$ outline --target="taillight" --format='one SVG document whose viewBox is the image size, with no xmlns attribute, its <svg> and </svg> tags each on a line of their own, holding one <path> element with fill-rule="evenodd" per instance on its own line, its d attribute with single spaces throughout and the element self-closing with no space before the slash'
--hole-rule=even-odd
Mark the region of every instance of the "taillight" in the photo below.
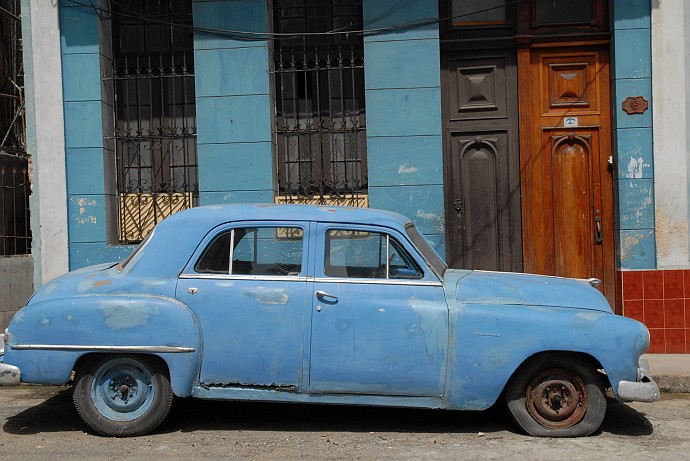
<svg viewBox="0 0 690 461">
<path fill-rule="evenodd" d="M 7 344 L 9 340 L 9 334 L 8 329 L 5 329 L 4 336 L 3 335 L 3 340 L 4 344 Z"/>
</svg>

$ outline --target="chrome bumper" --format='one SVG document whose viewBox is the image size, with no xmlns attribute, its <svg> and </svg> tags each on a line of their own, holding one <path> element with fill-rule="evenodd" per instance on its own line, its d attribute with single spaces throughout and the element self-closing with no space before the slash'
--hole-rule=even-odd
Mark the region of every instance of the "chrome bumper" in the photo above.
<svg viewBox="0 0 690 461">
<path fill-rule="evenodd" d="M 657 384 L 650 375 L 648 361 L 642 358 L 639 360 L 637 381 L 623 381 L 619 382 L 618 391 L 618 399 L 625 401 L 653 402 L 660 398 L 660 392 Z"/>
<path fill-rule="evenodd" d="M 20 383 L 20 379 L 21 375 L 18 367 L 3 363 L 4 355 L 4 344 L 0 340 L 0 385 L 16 385 Z"/>
</svg>

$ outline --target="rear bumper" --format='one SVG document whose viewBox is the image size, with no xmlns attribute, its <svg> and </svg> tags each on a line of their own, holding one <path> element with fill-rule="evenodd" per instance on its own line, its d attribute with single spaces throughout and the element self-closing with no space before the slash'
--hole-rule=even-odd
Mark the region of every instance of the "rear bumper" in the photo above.
<svg viewBox="0 0 690 461">
<path fill-rule="evenodd" d="M 4 355 L 4 345 L 2 341 L 0 341 L 0 385 L 15 385 L 19 384 L 21 376 L 20 371 L 18 367 L 3 363 Z"/>
<path fill-rule="evenodd" d="M 628 381 L 623 381 L 619 382 L 618 391 L 618 399 L 625 401 L 654 402 L 660 398 L 660 392 L 657 384 L 650 375 L 649 370 L 648 360 L 640 358 L 639 362 L 636 382 Z"/>
</svg>

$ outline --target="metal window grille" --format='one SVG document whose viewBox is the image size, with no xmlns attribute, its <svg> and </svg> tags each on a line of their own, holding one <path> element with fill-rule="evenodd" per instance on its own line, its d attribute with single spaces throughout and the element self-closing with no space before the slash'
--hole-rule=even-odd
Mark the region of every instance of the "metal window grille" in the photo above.
<svg viewBox="0 0 690 461">
<path fill-rule="evenodd" d="M 26 139 L 25 120 L 20 0 L 0 0 L 0 256 L 28 254 L 31 252 L 31 233 L 29 217 L 29 196 L 31 192 L 30 175 L 30 159 L 26 151 Z"/>
<path fill-rule="evenodd" d="M 31 254 L 31 242 L 30 219 L 28 202 L 31 189 L 27 157 L 0 152 L 0 256 Z"/>
<path fill-rule="evenodd" d="M 140 242 L 157 222 L 178 211 L 198 205 L 198 166 L 197 157 L 192 18 L 192 0 L 149 0 L 143 1 L 112 2 L 111 18 L 112 36 L 112 65 L 103 78 L 111 84 L 114 92 L 114 127 L 105 137 L 113 139 L 117 166 L 117 189 L 119 197 L 119 240 L 124 243 Z"/>
<path fill-rule="evenodd" d="M 312 34 L 326 32 L 362 29 L 362 0 L 274 0 L 272 10 L 274 32 L 295 34 L 288 36 L 277 35 L 274 44 L 274 58 L 271 66 L 276 96 L 276 122 L 275 126 L 279 191 L 282 196 L 294 197 L 296 201 L 314 198 L 321 199 L 366 194 L 367 184 L 363 38 L 361 34 Z"/>
</svg>

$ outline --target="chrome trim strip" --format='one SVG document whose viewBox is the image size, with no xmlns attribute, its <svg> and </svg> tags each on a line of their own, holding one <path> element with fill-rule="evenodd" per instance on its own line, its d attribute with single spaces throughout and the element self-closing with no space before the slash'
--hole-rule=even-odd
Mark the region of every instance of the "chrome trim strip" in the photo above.
<svg viewBox="0 0 690 461">
<path fill-rule="evenodd" d="M 56 345 L 34 344 L 21 344 L 9 346 L 15 350 L 40 350 L 63 351 L 80 351 L 103 352 L 118 352 L 141 353 L 190 353 L 195 352 L 195 348 L 178 346 L 107 346 L 85 345 Z"/>
<path fill-rule="evenodd" d="M 273 281 L 307 282 L 307 276 L 295 276 L 291 275 L 279 276 L 245 275 L 215 274 L 184 274 L 184 273 L 179 276 L 180 279 L 198 279 L 221 280 L 238 280 Z"/>
<path fill-rule="evenodd" d="M 342 283 L 359 284 L 407 285 L 408 286 L 433 286 L 440 287 L 444 285 L 441 282 L 435 281 L 425 281 L 405 279 L 381 279 L 343 278 L 319 277 L 319 278 L 300 276 L 247 276 L 216 274 L 180 274 L 179 279 L 196 279 L 219 280 L 234 280 L 273 281 L 296 282 Z"/>
<path fill-rule="evenodd" d="M 404 279 L 382 279 L 342 278 L 325 278 L 322 277 L 312 280 L 316 283 L 337 283 L 360 284 L 396 285 L 417 286 L 428 286 L 441 287 L 444 285 L 440 282 L 432 281 L 424 281 Z"/>
</svg>

